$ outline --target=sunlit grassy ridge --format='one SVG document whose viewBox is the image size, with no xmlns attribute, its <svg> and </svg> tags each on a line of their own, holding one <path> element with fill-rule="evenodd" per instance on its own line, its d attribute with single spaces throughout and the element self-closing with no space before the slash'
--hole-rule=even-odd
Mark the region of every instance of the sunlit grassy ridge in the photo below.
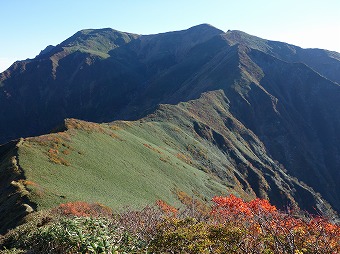
<svg viewBox="0 0 340 254">
<path fill-rule="evenodd" d="M 82 200 L 90 202 L 99 202 L 114 208 L 120 208 L 127 205 L 132 205 L 137 207 L 154 202 L 159 198 L 173 204 L 178 203 L 176 193 L 180 190 L 192 195 L 199 193 L 208 200 L 215 194 L 226 192 L 225 187 L 211 176 L 196 168 L 191 165 L 191 159 L 181 152 L 181 147 L 176 150 L 168 144 L 178 142 L 181 138 L 179 133 L 176 141 L 166 132 L 175 127 L 168 124 L 130 122 L 112 126 L 87 123 L 72 119 L 68 120 L 69 130 L 62 133 L 58 133 L 27 139 L 21 144 L 19 150 L 20 164 L 25 170 L 26 179 L 25 183 L 29 190 L 32 190 L 32 201 L 38 204 L 38 208 L 48 208 L 69 201 Z"/>
</svg>

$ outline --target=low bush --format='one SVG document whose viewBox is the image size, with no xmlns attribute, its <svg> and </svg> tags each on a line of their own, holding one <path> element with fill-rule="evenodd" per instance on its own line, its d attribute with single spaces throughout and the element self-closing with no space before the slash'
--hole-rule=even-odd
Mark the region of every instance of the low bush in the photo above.
<svg viewBox="0 0 340 254">
<path fill-rule="evenodd" d="M 122 227 L 115 224 L 112 220 L 101 218 L 75 217 L 73 218 L 64 218 L 57 222 L 40 227 L 37 228 L 27 234 L 20 235 L 16 242 L 12 243 L 17 250 L 27 250 L 31 253 L 116 253 L 128 253 L 144 248 L 144 242 L 132 235 Z M 6 250 L 7 252 L 3 251 L 3 253 L 10 253 Z"/>
<path fill-rule="evenodd" d="M 188 202 L 192 205 L 186 209 L 177 209 L 162 201 L 157 201 L 156 206 L 148 206 L 139 211 L 127 209 L 123 212 L 113 214 L 100 205 L 81 202 L 68 203 L 50 211 L 48 215 L 27 223 L 11 231 L 0 240 L 3 249 L 1 253 L 260 253 L 275 254 L 288 253 L 292 254 L 313 253 L 333 254 L 340 253 L 340 226 L 324 218 L 308 215 L 304 216 L 279 211 L 266 200 L 258 199 L 248 202 L 231 195 L 227 197 L 214 197 L 212 206 L 209 212 L 205 209 L 199 209 L 193 212 L 194 201 Z"/>
</svg>

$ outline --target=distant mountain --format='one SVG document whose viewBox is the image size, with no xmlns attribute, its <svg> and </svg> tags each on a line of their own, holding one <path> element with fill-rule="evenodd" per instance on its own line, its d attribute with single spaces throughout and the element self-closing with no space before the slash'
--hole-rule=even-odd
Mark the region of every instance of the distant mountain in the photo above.
<svg viewBox="0 0 340 254">
<path fill-rule="evenodd" d="M 34 59 L 17 62 L 0 75 L 0 123 L 0 141 L 4 143 L 16 138 L 39 135 L 50 132 L 70 129 L 66 126 L 56 128 L 67 118 L 76 118 L 96 122 L 110 122 L 114 120 L 136 120 L 142 118 L 140 127 L 136 122 L 130 122 L 134 126 L 139 126 L 133 133 L 138 137 L 147 135 L 146 141 L 161 148 L 165 144 L 172 155 L 181 154 L 188 155 L 193 162 L 192 167 L 217 178 L 217 182 L 249 198 L 257 196 L 269 198 L 273 204 L 283 207 L 287 205 L 297 205 L 310 211 L 316 209 L 322 212 L 340 211 L 340 172 L 340 53 L 317 49 L 306 49 L 280 42 L 269 41 L 238 31 L 224 32 L 209 25 L 203 24 L 186 30 L 153 35 L 138 35 L 120 32 L 112 29 L 84 30 L 77 33 L 57 46 L 46 48 Z M 20 145 L 13 143 L 0 147 L 5 161 L 9 166 L 8 158 L 16 157 L 22 171 L 28 173 L 32 166 L 47 163 L 41 154 L 37 155 L 31 165 L 29 157 L 22 157 Z M 148 135 L 154 131 L 150 126 L 155 121 L 162 134 L 170 132 L 170 144 L 163 140 L 153 141 Z M 198 147 L 207 149 L 207 159 L 191 147 L 196 141 Z M 11 176 L 3 186 L 9 192 Z M 53 170 L 54 164 L 50 162 L 44 169 Z M 35 138 L 22 142 L 28 145 Z M 87 137 L 82 142 L 88 143 L 91 138 Z M 180 134 L 172 131 L 177 127 Z M 190 141 L 181 140 L 186 136 Z M 113 152 L 103 149 L 113 156 Z"/>
</svg>

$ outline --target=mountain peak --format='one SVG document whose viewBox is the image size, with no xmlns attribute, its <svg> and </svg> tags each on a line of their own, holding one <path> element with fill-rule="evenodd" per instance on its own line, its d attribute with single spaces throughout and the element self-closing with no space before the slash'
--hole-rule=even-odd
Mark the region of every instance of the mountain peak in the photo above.
<svg viewBox="0 0 340 254">
<path fill-rule="evenodd" d="M 223 31 L 207 23 L 203 23 L 195 26 L 190 27 L 188 30 L 206 30 L 217 31 L 221 33 L 223 33 Z"/>
<path fill-rule="evenodd" d="M 105 58 L 108 57 L 108 52 L 113 49 L 125 44 L 139 37 L 139 35 L 135 34 L 122 32 L 111 28 L 104 28 L 102 29 L 87 29 L 81 30 L 76 33 L 75 34 L 58 45 L 59 47 L 68 48 L 73 51 L 77 50 L 96 54 Z"/>
<path fill-rule="evenodd" d="M 213 36 L 224 33 L 223 31 L 209 24 L 204 24 L 197 25 L 184 30 L 178 32 L 183 32 L 187 34 L 194 34 L 206 36 Z"/>
<path fill-rule="evenodd" d="M 143 35 L 139 37 L 140 42 L 139 47 L 139 51 L 144 60 L 147 59 L 153 59 L 158 61 L 166 55 L 168 56 L 171 55 L 174 57 L 173 61 L 178 61 L 184 57 L 192 48 L 207 41 L 220 34 L 222 34 L 225 32 L 205 23 L 200 25 L 194 26 L 184 30 L 166 32 L 166 33 L 155 34 L 147 35 Z"/>
</svg>

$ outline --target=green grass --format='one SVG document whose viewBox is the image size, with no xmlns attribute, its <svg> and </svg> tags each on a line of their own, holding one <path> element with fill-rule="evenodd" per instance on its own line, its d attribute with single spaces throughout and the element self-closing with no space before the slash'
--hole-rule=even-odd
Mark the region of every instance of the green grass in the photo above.
<svg viewBox="0 0 340 254">
<path fill-rule="evenodd" d="M 93 124 L 92 129 L 72 129 L 63 134 L 52 134 L 38 138 L 26 139 L 19 148 L 20 165 L 25 171 L 27 186 L 32 192 L 31 199 L 38 204 L 39 209 L 49 208 L 65 202 L 79 200 L 90 202 L 98 202 L 117 209 L 130 205 L 134 207 L 141 207 L 161 199 L 172 204 L 179 204 L 176 194 L 176 190 L 184 191 L 189 195 L 202 194 L 208 201 L 213 196 L 226 192 L 226 188 L 211 176 L 189 164 L 178 155 L 184 153 L 185 143 L 190 141 L 185 133 L 169 123 L 135 123 L 125 124 L 117 130 L 113 130 L 107 125 L 99 125 Z M 47 152 L 52 148 L 59 151 L 57 157 L 67 161 L 67 166 L 51 162 Z M 174 147 L 169 144 L 179 144 L 183 147 Z M 58 142 L 53 141 L 45 139 L 56 139 Z"/>
<path fill-rule="evenodd" d="M 87 29 L 78 32 L 67 40 L 66 40 L 62 46 L 67 50 L 72 52 L 77 51 L 89 53 L 100 57 L 105 58 L 109 57 L 109 52 L 114 49 L 138 37 L 137 35 L 133 34 L 129 34 L 117 31 L 110 29 L 101 29 L 95 30 L 91 29 Z"/>
</svg>

